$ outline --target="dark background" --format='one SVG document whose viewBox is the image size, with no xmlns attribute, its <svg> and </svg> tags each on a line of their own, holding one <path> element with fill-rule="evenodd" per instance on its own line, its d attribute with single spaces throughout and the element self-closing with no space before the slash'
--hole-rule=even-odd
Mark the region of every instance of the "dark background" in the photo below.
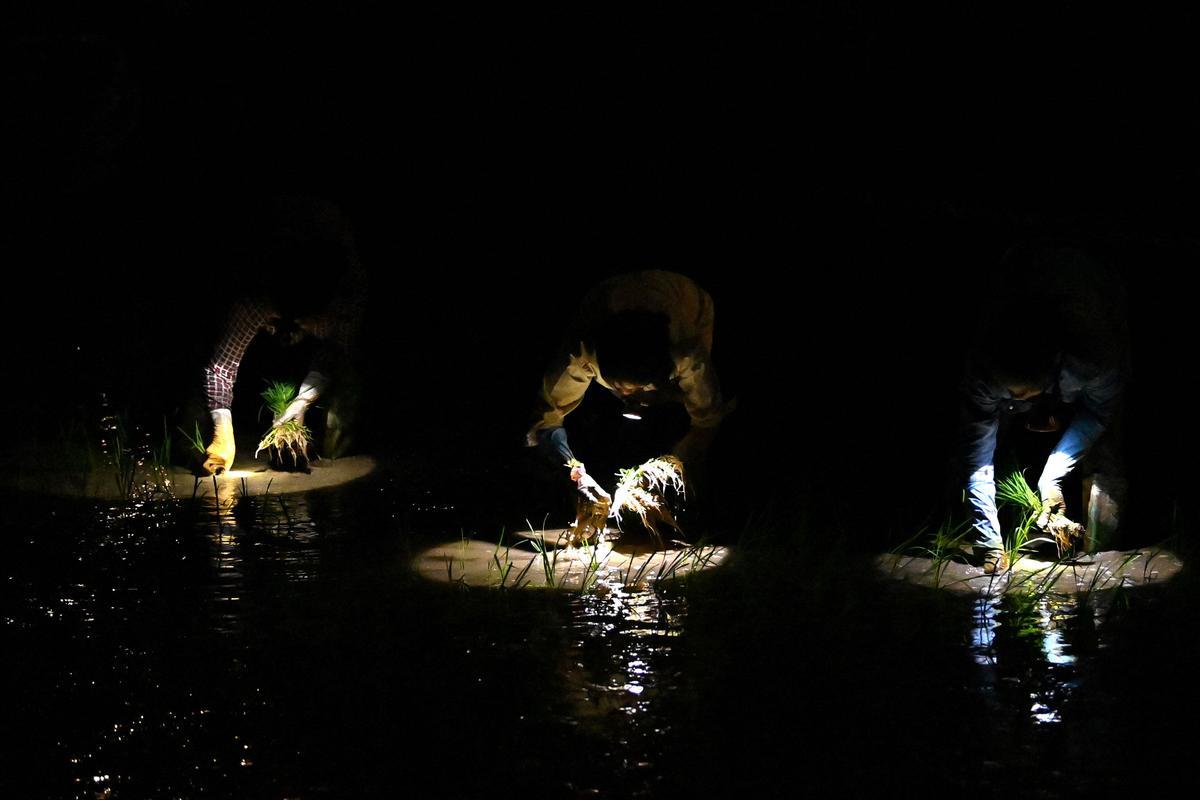
<svg viewBox="0 0 1200 800">
<path fill-rule="evenodd" d="M 1079 3 L 933 5 L 922 10 L 854 3 L 809 6 L 776 15 L 634 8 L 550 13 L 386 12 L 294 3 L 235 9 L 183 0 L 132 5 L 123 11 L 53 8 L 9 20 L 4 37 L 4 299 L 13 359 L 4 394 L 12 441 L 52 437 L 64 416 L 89 414 L 101 388 L 147 417 L 184 420 L 199 406 L 199 370 L 239 278 L 239 254 L 254 237 L 251 208 L 273 194 L 308 193 L 333 200 L 351 217 L 371 283 L 366 358 L 374 448 L 392 454 L 496 474 L 527 455 L 519 446 L 541 372 L 578 297 L 602 277 L 647 267 L 690 274 L 714 296 L 717 312 L 714 359 L 727 392 L 741 404 L 721 435 L 726 476 L 753 465 L 766 475 L 761 496 L 825 506 L 860 535 L 894 541 L 943 504 L 957 381 L 983 289 L 1005 248 L 1024 237 L 1071 236 L 1114 263 L 1129 287 L 1135 375 L 1129 411 L 1131 502 L 1145 540 L 1190 510 L 1191 407 L 1184 385 L 1190 371 L 1198 177 L 1191 19 L 1106 15 Z M 591 398 L 576 421 L 611 416 L 603 398 Z M 1038 331 L 1013 331 L 1021 346 L 1037 347 Z"/>
</svg>

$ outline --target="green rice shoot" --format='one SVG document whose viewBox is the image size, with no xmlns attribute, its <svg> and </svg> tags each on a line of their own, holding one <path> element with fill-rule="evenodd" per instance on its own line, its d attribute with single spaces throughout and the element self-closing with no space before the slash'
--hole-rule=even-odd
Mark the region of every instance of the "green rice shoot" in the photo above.
<svg viewBox="0 0 1200 800">
<path fill-rule="evenodd" d="M 1042 501 L 1030 486 L 1025 478 L 1023 472 L 1014 472 L 1007 478 L 996 482 L 997 499 L 1003 504 L 1015 505 L 1023 510 L 1025 514 L 1035 517 L 1042 512 Z"/>
<path fill-rule="evenodd" d="M 267 408 L 271 413 L 273 418 L 277 418 L 285 413 L 288 407 L 297 395 L 298 389 L 296 385 L 284 382 L 275 381 L 268 384 L 267 388 L 260 395 L 266 403 Z"/>
</svg>

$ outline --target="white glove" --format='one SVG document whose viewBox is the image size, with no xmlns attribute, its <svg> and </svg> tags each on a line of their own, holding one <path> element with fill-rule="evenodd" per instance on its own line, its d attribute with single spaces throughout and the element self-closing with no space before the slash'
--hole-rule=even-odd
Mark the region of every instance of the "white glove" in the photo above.
<svg viewBox="0 0 1200 800">
<path fill-rule="evenodd" d="M 320 396 L 327 384 L 327 379 L 319 372 L 311 371 L 302 383 L 297 397 L 292 401 L 284 412 L 273 420 L 273 427 L 277 427 L 289 421 L 295 421 L 303 426 L 305 413 L 310 404 Z"/>
<path fill-rule="evenodd" d="M 1076 459 L 1064 452 L 1056 451 L 1049 456 L 1038 483 L 1038 492 L 1042 502 L 1042 510 L 1036 523 L 1039 528 L 1046 530 L 1054 517 L 1062 516 L 1065 509 L 1065 501 L 1061 488 L 1061 480 L 1069 473 L 1076 463 Z"/>
</svg>

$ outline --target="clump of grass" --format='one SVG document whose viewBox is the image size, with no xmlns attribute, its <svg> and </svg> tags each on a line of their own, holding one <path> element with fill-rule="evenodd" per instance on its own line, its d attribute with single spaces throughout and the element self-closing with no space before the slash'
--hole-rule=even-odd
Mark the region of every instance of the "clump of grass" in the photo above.
<svg viewBox="0 0 1200 800">
<path fill-rule="evenodd" d="M 255 458 L 263 449 L 270 449 L 278 458 L 281 464 L 289 457 L 293 464 L 298 466 L 302 460 L 307 461 L 308 448 L 312 435 L 310 430 L 300 422 L 292 420 L 270 428 L 261 440 L 255 452 Z M 297 386 L 283 382 L 271 382 L 261 395 L 273 417 L 277 418 L 286 412 L 288 407 L 297 395 Z"/>
<path fill-rule="evenodd" d="M 682 496 L 686 491 L 683 466 L 678 458 L 669 455 L 651 459 L 639 466 L 618 471 L 619 482 L 614 493 L 610 514 L 620 525 L 622 512 L 632 512 L 658 539 L 663 540 L 658 525 L 663 522 L 682 535 L 682 530 L 676 521 L 667 502 L 666 494 L 670 489 Z"/>
</svg>

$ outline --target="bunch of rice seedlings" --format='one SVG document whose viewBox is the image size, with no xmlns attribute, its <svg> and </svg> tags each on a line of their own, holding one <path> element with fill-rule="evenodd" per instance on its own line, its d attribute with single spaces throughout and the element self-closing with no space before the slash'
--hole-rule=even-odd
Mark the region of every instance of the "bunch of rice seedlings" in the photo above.
<svg viewBox="0 0 1200 800">
<path fill-rule="evenodd" d="M 312 435 L 308 428 L 295 419 L 270 428 L 261 440 L 255 452 L 255 457 L 263 450 L 269 448 L 282 464 L 287 456 L 297 467 L 302 459 L 307 461 L 308 446 Z M 261 394 L 274 419 L 281 416 L 298 394 L 296 385 L 281 382 L 272 382 Z"/>
<path fill-rule="evenodd" d="M 685 483 L 682 464 L 678 458 L 669 455 L 651 459 L 637 467 L 618 471 L 619 483 L 614 493 L 610 515 L 620 524 L 622 512 L 633 512 L 640 520 L 658 539 L 663 539 L 658 527 L 663 522 L 682 535 L 682 530 L 674 518 L 666 499 L 666 493 L 669 489 L 681 494 L 685 493 Z"/>
<path fill-rule="evenodd" d="M 601 540 L 605 531 L 612 501 L 604 496 L 592 501 L 581 497 L 577 500 L 576 519 L 569 531 L 569 545 L 574 546 L 579 546 Z"/>
<path fill-rule="evenodd" d="M 1041 513 L 1042 507 L 1041 500 L 1027 482 L 1022 472 L 1014 472 L 1007 478 L 1001 480 L 996 483 L 997 498 L 1002 504 L 1006 503 L 1020 507 L 1026 515 L 1036 518 Z"/>
<path fill-rule="evenodd" d="M 1015 472 L 1006 479 L 997 482 L 997 497 L 1000 502 L 1014 505 L 1021 509 L 1022 518 L 1012 535 L 1010 559 L 1014 560 L 1019 551 L 1029 545 L 1052 540 L 1042 537 L 1030 538 L 1030 533 L 1043 509 L 1042 501 L 1029 485 L 1021 472 Z M 1083 536 L 1085 530 L 1083 526 L 1072 521 L 1060 512 L 1051 515 L 1046 528 L 1057 548 L 1060 557 L 1071 550 L 1075 541 Z"/>
</svg>

